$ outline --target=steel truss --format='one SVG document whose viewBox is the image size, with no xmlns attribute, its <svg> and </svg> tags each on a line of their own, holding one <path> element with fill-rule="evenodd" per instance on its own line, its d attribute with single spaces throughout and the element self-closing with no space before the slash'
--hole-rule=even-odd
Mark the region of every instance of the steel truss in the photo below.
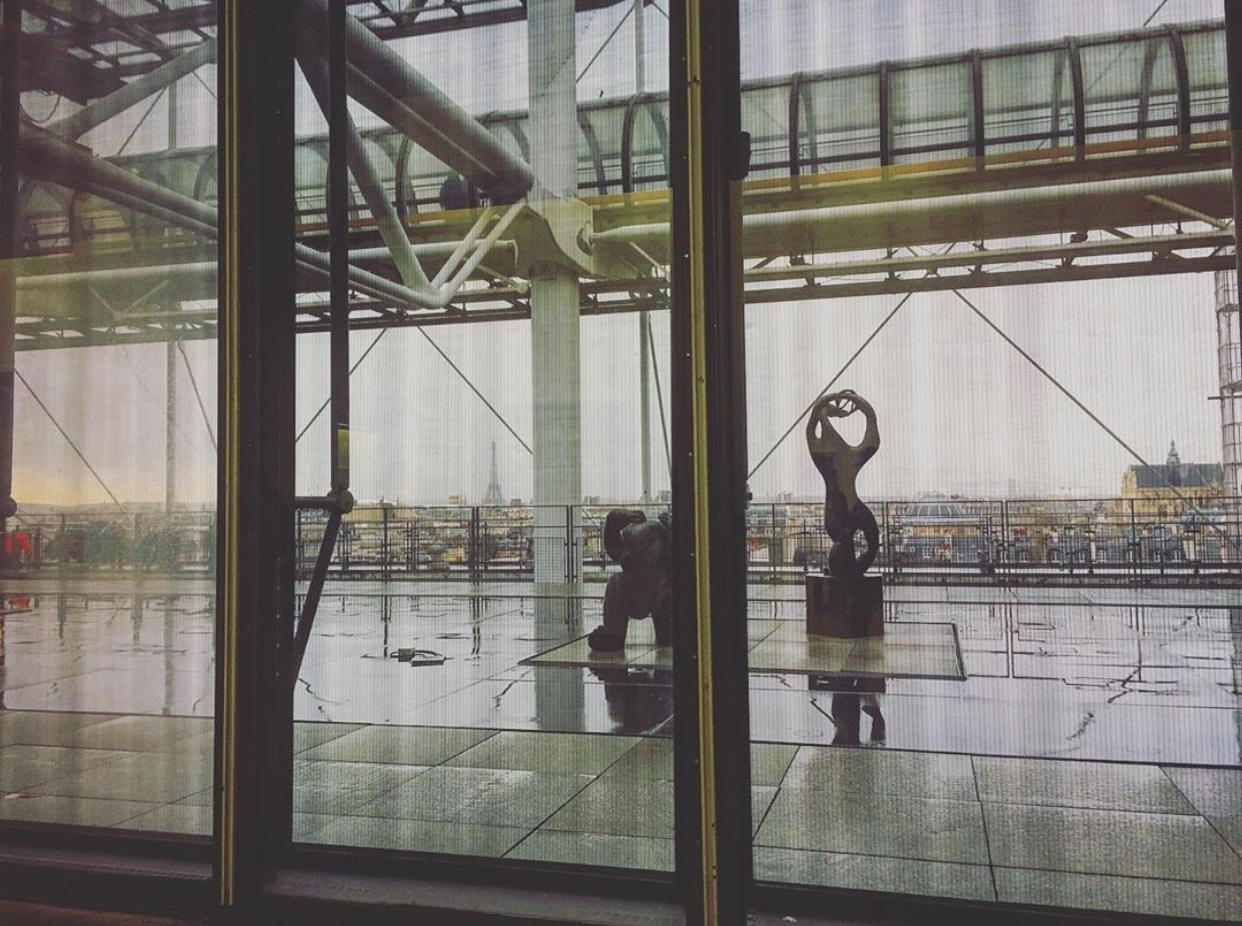
<svg viewBox="0 0 1242 926">
<path fill-rule="evenodd" d="M 1212 77 L 1218 63 L 1186 58 L 1223 27 L 1204 23 L 812 74 L 747 85 L 743 100 L 783 93 L 788 101 L 787 134 L 756 137 L 753 170 L 743 194 L 746 299 L 754 304 L 1221 270 L 1233 264 L 1224 78 Z M 575 204 L 582 253 L 546 231 L 547 211 L 527 204 L 549 199 L 532 185 L 523 114 L 501 114 L 482 122 L 464 113 L 383 43 L 384 39 L 524 17 L 517 0 L 512 8 L 423 5 L 386 17 L 358 2 L 348 26 L 348 92 L 396 128 L 376 133 L 347 126 L 349 163 L 362 198 L 350 219 L 351 328 L 384 328 L 529 319 L 528 252 L 552 250 L 581 271 L 580 310 L 588 316 L 668 307 L 667 98 L 657 93 L 589 104 L 578 113 L 588 159 Z M 111 21 L 58 21 L 47 2 L 49 34 L 63 45 L 106 34 L 121 45 L 176 29 L 200 29 L 198 44 L 150 49 L 142 75 L 45 128 L 23 125 L 24 203 L 62 201 L 63 216 L 29 210 L 18 287 L 17 350 L 214 338 L 214 151 L 179 151 L 104 160 L 73 144 L 79 136 L 215 59 L 208 4 Z M 962 108 L 961 136 L 930 147 L 893 121 L 891 95 L 924 69 L 955 67 L 971 77 L 964 101 L 945 100 L 941 123 Z M 309 190 L 299 229 L 297 330 L 308 333 L 329 330 L 326 190 Z M 1029 54 L 1058 56 L 1057 89 L 1043 117 L 989 111 L 983 76 Z M 411 165 L 414 150 L 430 150 L 497 206 L 431 211 L 413 189 L 439 187 L 441 176 L 421 177 Z M 1082 82 L 1083 55 L 1133 45 L 1147 58 L 1140 85 L 1104 100 Z M 297 57 L 322 106 L 326 90 L 326 0 L 301 0 Z M 818 94 L 879 73 L 881 92 L 870 117 L 863 105 L 854 124 L 825 125 Z M 111 256 L 79 260 L 80 232 L 90 223 L 110 229 Z M 619 151 L 601 142 L 594 114 L 624 109 Z M 173 164 L 190 165 L 191 186 L 169 182 Z M 841 132 L 864 139 L 848 150 L 840 148 Z M 143 224 L 164 232 L 153 247 Z M 1107 103 L 1113 123 L 1091 116 Z M 327 150 L 324 140 L 304 139 L 298 144 Z"/>
</svg>

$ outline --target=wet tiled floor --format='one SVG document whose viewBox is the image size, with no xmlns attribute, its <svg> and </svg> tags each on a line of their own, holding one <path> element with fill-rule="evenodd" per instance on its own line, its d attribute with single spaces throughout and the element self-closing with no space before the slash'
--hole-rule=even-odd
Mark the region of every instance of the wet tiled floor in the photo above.
<svg viewBox="0 0 1242 926">
<path fill-rule="evenodd" d="M 1133 911 L 1161 910 L 1228 921 L 1242 915 L 1242 770 L 935 754 L 879 749 L 755 743 L 752 750 L 756 868 L 760 878 L 827 886 L 1033 903 L 1052 902 Z M 672 742 L 666 737 L 300 723 L 295 768 L 295 833 L 300 842 L 666 870 L 673 865 Z M 134 730 L 132 717 L 13 712 L 0 715 L 1 818 L 202 834 L 210 827 L 210 753 L 192 746 L 202 738 L 201 724 L 185 718 L 143 718 L 143 741 L 127 745 L 150 745 L 160 727 L 162 751 L 98 747 L 104 731 Z"/>
<path fill-rule="evenodd" d="M 747 666 L 752 674 L 811 675 L 857 678 L 907 678 L 965 680 L 965 676 L 954 625 L 910 621 L 889 623 L 884 636 L 864 639 L 840 639 L 815 636 L 807 632 L 805 620 L 751 620 L 748 630 Z M 646 620 L 632 628 L 621 650 L 593 651 L 585 636 L 522 661 L 522 665 L 577 668 L 618 667 L 655 670 L 674 667 L 672 646 L 657 646 L 653 629 Z"/>
<path fill-rule="evenodd" d="M 756 872 L 765 879 L 850 888 L 1233 919 L 1242 918 L 1242 616 L 1222 592 L 893 588 L 886 611 L 890 626 L 953 625 L 966 678 L 895 678 L 858 688 L 772 666 L 751 676 Z M 473 593 L 461 586 L 358 583 L 330 585 L 321 607 L 296 696 L 295 836 L 307 842 L 666 870 L 672 867 L 671 666 L 524 665 L 523 661 L 579 638 L 600 619 L 595 588 L 570 598 Z M 21 596 L 8 586 L 0 679 L 0 818 L 202 834 L 210 831 L 213 641 L 209 588 L 190 581 L 51 583 L 41 579 Z M 751 642 L 769 640 L 798 615 L 796 593 L 773 586 L 752 593 Z M 390 657 L 401 646 L 434 650 L 444 665 L 412 667 Z"/>
</svg>

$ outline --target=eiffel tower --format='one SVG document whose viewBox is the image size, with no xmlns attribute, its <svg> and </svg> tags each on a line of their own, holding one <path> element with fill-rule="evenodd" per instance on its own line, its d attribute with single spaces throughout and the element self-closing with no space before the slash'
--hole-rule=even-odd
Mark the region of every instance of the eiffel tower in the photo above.
<svg viewBox="0 0 1242 926">
<path fill-rule="evenodd" d="M 501 506 L 505 503 L 499 482 L 496 451 L 496 444 L 493 440 L 491 447 L 491 468 L 490 481 L 483 502 L 484 506 Z"/>
</svg>

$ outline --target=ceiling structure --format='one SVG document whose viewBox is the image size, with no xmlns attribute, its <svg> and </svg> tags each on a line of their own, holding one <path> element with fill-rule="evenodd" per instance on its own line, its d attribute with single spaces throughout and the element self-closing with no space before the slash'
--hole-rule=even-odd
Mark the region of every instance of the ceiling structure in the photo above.
<svg viewBox="0 0 1242 926">
<path fill-rule="evenodd" d="M 790 76 L 743 87 L 743 126 L 752 137 L 751 173 L 742 190 L 746 299 L 754 304 L 1226 269 L 1234 264 L 1223 22 L 1205 22 Z M 522 0 L 350 2 L 349 94 L 388 124 L 383 130 L 351 131 L 351 328 L 454 324 L 527 318 L 531 265 L 547 260 L 578 273 L 583 315 L 667 308 L 669 130 L 667 96 L 658 92 L 579 105 L 578 197 L 548 197 L 529 168 L 531 142 L 526 113 L 466 114 L 384 43 L 386 39 L 521 20 Z M 28 0 L 28 37 L 39 53 L 24 56 L 23 87 L 56 93 L 83 107 L 46 125 L 23 125 L 18 350 L 215 337 L 215 151 L 183 148 L 103 159 L 78 143 L 79 137 L 214 61 L 214 3 L 146 0 L 125 16 L 99 0 Z M 305 332 L 328 330 L 327 138 L 298 141 L 298 326 Z M 314 89 L 324 49 L 324 0 L 305 0 L 307 15 L 299 20 L 299 60 Z M 578 0 L 579 11 L 614 5 L 617 0 Z"/>
</svg>

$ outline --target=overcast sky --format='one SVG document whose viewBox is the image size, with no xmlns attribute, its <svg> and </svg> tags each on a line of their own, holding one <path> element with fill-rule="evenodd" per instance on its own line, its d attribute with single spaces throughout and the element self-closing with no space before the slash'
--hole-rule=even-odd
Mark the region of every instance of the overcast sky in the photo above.
<svg viewBox="0 0 1242 926">
<path fill-rule="evenodd" d="M 965 308 L 952 294 L 916 294 L 840 383 L 866 395 L 878 410 L 883 447 L 862 478 L 863 494 L 874 497 L 909 497 L 933 490 L 977 495 L 1116 494 L 1130 457 Z M 1175 438 L 1183 460 L 1220 460 L 1214 327 L 1212 278 L 1186 275 L 974 291 L 969 296 L 1142 454 L 1159 462 Z M 352 447 L 355 493 L 362 500 L 441 502 L 453 493 L 480 499 L 487 485 L 491 443 L 497 443 L 502 488 L 508 497 L 531 497 L 532 460 L 414 330 L 392 330 L 354 375 Z M 1137 27 L 1160 5 L 1154 0 L 1097 0 L 1093 2 L 804 0 L 780 3 L 743 3 L 743 73 L 744 79 Z M 20 353 L 17 365 L 112 490 L 123 500 L 158 501 L 164 497 L 164 345 Z M 751 460 L 758 460 L 897 301 L 889 297 L 756 306 L 747 311 L 748 421 Z M 633 498 L 639 491 L 637 319 L 628 315 L 583 320 L 583 492 L 611 499 Z M 526 107 L 525 24 L 404 41 L 397 47 L 469 111 L 482 112 Z M 531 433 L 529 328 L 523 323 L 431 328 L 432 335 L 529 443 Z M 66 504 L 107 500 L 102 489 L 19 386 L 14 489 L 19 502 Z M 183 501 L 205 502 L 214 497 L 214 463 L 208 434 L 183 365 L 179 371 L 178 480 Z M 633 31 L 627 21 L 578 84 L 580 99 L 626 96 L 634 87 Z M 751 486 L 760 499 L 782 491 L 815 498 L 822 489 L 797 431 L 758 473 Z M 327 396 L 325 339 L 308 337 L 299 347 L 299 430 Z M 196 78 L 179 83 L 180 144 L 209 144 L 216 132 L 211 97 Z M 326 490 L 328 437 L 322 420 L 299 444 L 299 492 Z M 578 68 L 585 67 L 624 13 L 621 7 L 578 16 Z M 667 86 L 667 22 L 661 13 L 647 9 L 648 89 Z M 215 429 L 214 342 L 188 343 L 188 357 Z M 1168 0 L 1153 23 L 1218 18 L 1222 4 L 1209 0 Z M 84 138 L 98 150 L 113 154 L 139 122 L 141 106 Z M 125 150 L 159 147 L 166 136 L 167 109 L 157 107 Z M 658 416 L 652 412 L 655 488 L 668 486 Z M 668 358 L 668 316 L 657 313 L 652 321 L 660 358 Z M 303 92 L 304 126 L 314 129 L 313 101 Z M 35 117 L 55 101 L 30 97 L 26 105 Z M 353 337 L 355 357 L 373 341 L 374 331 Z M 665 360 L 659 369 L 667 403 L 668 370 Z M 214 85 L 213 68 L 199 74 Z"/>
</svg>

